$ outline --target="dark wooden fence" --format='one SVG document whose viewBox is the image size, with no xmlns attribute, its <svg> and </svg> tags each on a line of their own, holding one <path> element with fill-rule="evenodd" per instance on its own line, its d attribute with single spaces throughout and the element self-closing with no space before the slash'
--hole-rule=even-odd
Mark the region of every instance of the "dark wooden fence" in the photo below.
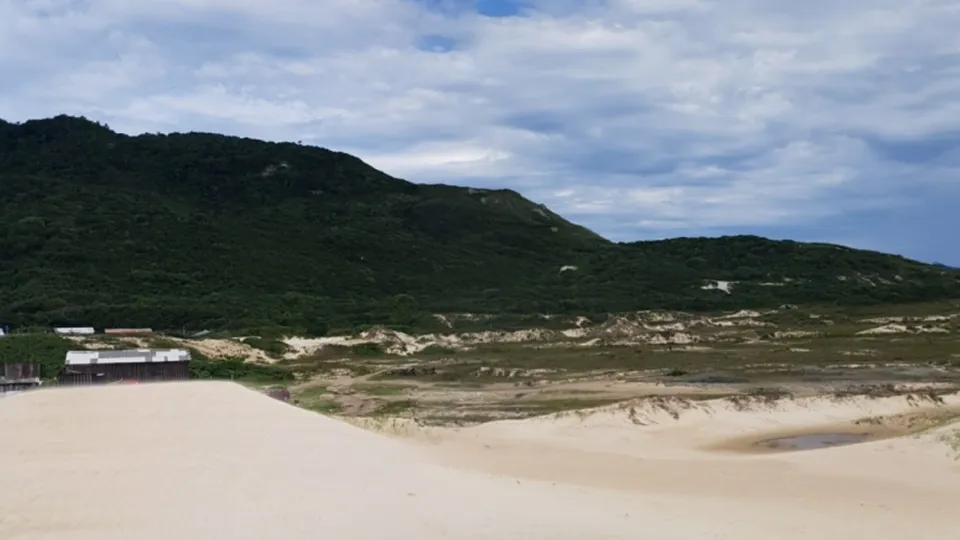
<svg viewBox="0 0 960 540">
<path fill-rule="evenodd" d="M 125 380 L 130 380 L 147 382 L 154 381 L 166 381 L 185 380 L 190 379 L 189 362 L 163 362 L 102 364 L 80 365 L 69 366 L 59 379 L 61 385 L 82 385 L 113 382 Z"/>
<path fill-rule="evenodd" d="M 0 379 L 5 379 L 9 381 L 36 379 L 40 379 L 40 364 L 13 363 L 2 364 L 2 371 L 0 371 Z"/>
<path fill-rule="evenodd" d="M 22 381 L 14 382 L 4 381 L 0 380 L 0 394 L 10 392 L 14 392 L 28 390 L 39 387 L 39 382 L 20 382 Z"/>
<path fill-rule="evenodd" d="M 0 393 L 19 391 L 26 390 L 38 386 L 40 382 L 40 367 L 38 364 L 16 363 L 9 363 L 5 364 L 0 364 Z"/>
</svg>

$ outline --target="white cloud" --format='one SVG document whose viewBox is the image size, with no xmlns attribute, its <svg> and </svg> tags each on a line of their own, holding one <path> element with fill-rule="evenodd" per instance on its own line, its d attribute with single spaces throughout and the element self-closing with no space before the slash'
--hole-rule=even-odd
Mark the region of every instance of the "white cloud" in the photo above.
<svg viewBox="0 0 960 540">
<path fill-rule="evenodd" d="M 645 0 L 535 1 L 519 17 L 486 17 L 442 3 L 407 0 L 168 0 L 160 3 L 111 0 L 0 0 L 0 68 L 10 82 L 0 94 L 0 117 L 17 120 L 66 112 L 88 115 L 127 131 L 214 130 L 273 139 L 298 140 L 354 153 L 392 174 L 414 180 L 517 188 L 558 211 L 618 237 L 675 231 L 804 226 L 846 213 L 916 205 L 938 192 L 913 187 L 955 184 L 957 158 L 920 159 L 926 139 L 957 137 L 960 120 L 960 10 L 954 0 L 874 0 L 870 2 L 737 0 Z"/>
<path fill-rule="evenodd" d="M 376 167 L 399 176 L 421 173 L 432 170 L 455 171 L 457 178 L 486 177 L 496 170 L 497 164 L 509 159 L 511 155 L 506 152 L 477 144 L 455 142 L 451 143 L 438 142 L 424 145 L 389 154 L 372 154 L 366 156 L 366 161 Z"/>
</svg>

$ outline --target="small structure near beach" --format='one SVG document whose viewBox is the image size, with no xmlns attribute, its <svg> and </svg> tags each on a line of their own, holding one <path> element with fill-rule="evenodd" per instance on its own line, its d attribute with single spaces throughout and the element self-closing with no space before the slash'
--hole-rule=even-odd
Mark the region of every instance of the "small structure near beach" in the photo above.
<svg viewBox="0 0 960 540">
<path fill-rule="evenodd" d="M 162 381 L 185 380 L 190 378 L 189 365 L 191 358 L 189 351 L 180 349 L 131 349 L 125 350 L 72 351 L 66 354 L 66 369 L 60 377 L 60 383 L 65 385 L 90 384 L 123 381 Z"/>
<path fill-rule="evenodd" d="M 41 382 L 40 375 L 40 367 L 38 364 L 22 363 L 7 363 L 5 364 L 0 364 L 0 394 L 5 393 L 25 390 L 40 386 Z"/>
</svg>

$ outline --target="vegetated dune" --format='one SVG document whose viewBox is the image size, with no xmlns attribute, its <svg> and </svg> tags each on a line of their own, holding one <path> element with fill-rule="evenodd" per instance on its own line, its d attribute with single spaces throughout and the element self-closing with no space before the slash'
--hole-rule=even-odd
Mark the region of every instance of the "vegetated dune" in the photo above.
<svg viewBox="0 0 960 540">
<path fill-rule="evenodd" d="M 379 434 L 272 400 L 232 383 L 193 382 L 42 390 L 0 399 L 0 462 L 5 466 L 0 487 L 0 539 L 319 539 L 600 539 L 847 539 L 856 537 L 943 540 L 957 535 L 956 507 L 960 501 L 960 462 L 954 461 L 943 430 L 902 439 L 884 439 L 848 447 L 792 453 L 744 453 L 736 438 L 756 432 L 811 428 L 874 415 L 865 425 L 894 430 L 900 420 L 874 416 L 931 410 L 960 402 L 953 396 L 944 405 L 897 398 L 854 398 L 831 404 L 821 401 L 766 405 L 715 401 L 697 405 L 675 400 L 612 407 L 586 413 L 431 432 L 429 444 Z"/>
</svg>

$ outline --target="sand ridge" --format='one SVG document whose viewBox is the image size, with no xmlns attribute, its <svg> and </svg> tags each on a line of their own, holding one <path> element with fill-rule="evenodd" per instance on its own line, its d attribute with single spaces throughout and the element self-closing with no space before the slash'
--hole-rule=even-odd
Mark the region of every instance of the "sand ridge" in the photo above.
<svg viewBox="0 0 960 540">
<path fill-rule="evenodd" d="M 939 540 L 957 535 L 955 509 L 960 500 L 960 465 L 935 433 L 810 452 L 758 455 L 705 450 L 704 443 L 766 429 L 791 429 L 919 410 L 902 398 L 780 404 L 780 410 L 737 411 L 734 404 L 708 403 L 709 411 L 694 407 L 680 414 L 652 404 L 614 407 L 577 415 L 493 423 L 462 430 L 433 430 L 431 439 L 413 440 L 387 436 L 281 403 L 231 383 L 193 382 L 42 390 L 0 399 L 0 462 L 11 464 L 0 484 L 0 538 L 85 540 L 193 538 L 254 539 L 275 538 L 636 539 L 845 539 L 866 533 L 876 540 L 904 537 Z M 954 395 L 941 406 L 960 404 Z"/>
</svg>

